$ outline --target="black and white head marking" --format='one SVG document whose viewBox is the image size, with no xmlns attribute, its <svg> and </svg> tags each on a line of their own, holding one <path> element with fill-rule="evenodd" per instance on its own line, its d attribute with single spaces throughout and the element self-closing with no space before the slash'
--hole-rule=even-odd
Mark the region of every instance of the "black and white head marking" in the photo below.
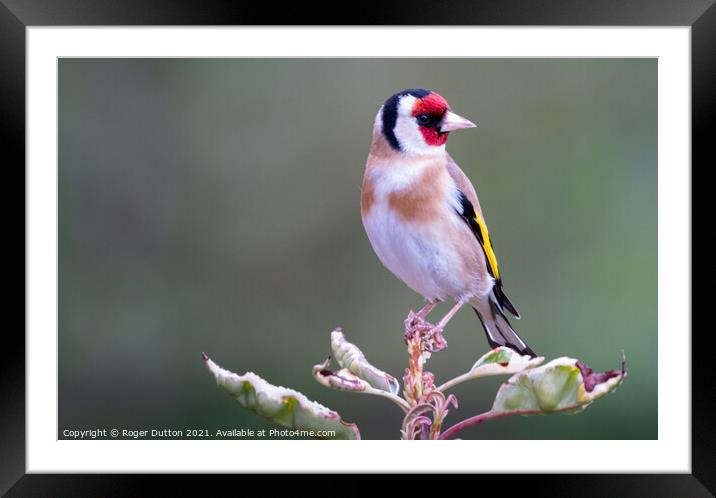
<svg viewBox="0 0 716 498">
<path fill-rule="evenodd" d="M 422 98 L 430 94 L 430 91 L 422 88 L 407 89 L 397 93 L 388 98 L 382 107 L 381 118 L 382 132 L 388 142 L 393 149 L 399 151 L 403 150 L 403 146 L 396 135 L 395 129 L 397 124 L 402 98 L 407 96 L 411 96 L 418 99 Z"/>
</svg>

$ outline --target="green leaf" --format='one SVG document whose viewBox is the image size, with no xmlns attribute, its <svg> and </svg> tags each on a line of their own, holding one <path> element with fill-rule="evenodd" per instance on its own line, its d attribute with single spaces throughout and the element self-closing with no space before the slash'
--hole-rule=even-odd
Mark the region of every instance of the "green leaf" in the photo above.
<svg viewBox="0 0 716 498">
<path fill-rule="evenodd" d="M 331 334 L 331 346 L 333 354 L 338 364 L 359 378 L 365 381 L 372 387 L 386 391 L 392 394 L 397 394 L 399 391 L 399 384 L 397 379 L 391 375 L 375 367 L 367 361 L 367 359 L 359 348 L 346 340 L 340 328 L 336 328 Z"/>
<path fill-rule="evenodd" d="M 623 381 L 627 374 L 624 361 L 621 369 L 600 373 L 595 373 L 581 361 L 569 358 L 558 358 L 543 366 L 523 371 L 514 375 L 505 383 L 499 389 L 491 411 L 492 414 L 530 414 L 562 412 L 570 414 L 580 412 L 595 400 L 615 390 Z"/>
<path fill-rule="evenodd" d="M 244 407 L 282 426 L 292 429 L 306 431 L 306 436 L 322 439 L 360 439 L 360 434 L 356 424 L 343 422 L 339 414 L 308 398 L 300 392 L 271 384 L 252 372 L 248 372 L 243 375 L 238 375 L 222 368 L 204 355 L 205 364 L 217 383 L 229 393 Z M 332 431 L 331 436 L 317 431 Z"/>
<path fill-rule="evenodd" d="M 533 358 L 527 355 L 521 355 L 508 347 L 498 347 L 483 355 L 472 367 L 468 372 L 448 381 L 438 388 L 442 392 L 463 382 L 479 378 L 498 375 L 505 375 L 512 374 L 536 367 L 544 361 L 544 357 L 537 357 Z"/>
<path fill-rule="evenodd" d="M 508 347 L 498 347 L 482 356 L 473 366 L 470 371 L 472 378 L 516 373 L 539 365 L 544 361 L 544 357 L 537 357 L 533 358 L 528 355 L 521 355 Z"/>
</svg>

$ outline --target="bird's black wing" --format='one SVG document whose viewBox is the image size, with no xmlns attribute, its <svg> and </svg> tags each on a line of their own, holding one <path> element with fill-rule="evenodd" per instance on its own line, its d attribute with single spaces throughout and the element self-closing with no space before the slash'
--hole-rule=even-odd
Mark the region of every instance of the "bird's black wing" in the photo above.
<svg viewBox="0 0 716 498">
<path fill-rule="evenodd" d="M 474 234 L 478 241 L 484 253 L 488 272 L 495 280 L 495 284 L 493 290 L 497 304 L 502 308 L 509 310 L 515 317 L 519 318 L 519 313 L 509 299 L 502 290 L 502 282 L 496 257 L 490 236 L 483 218 L 476 212 L 474 206 L 463 192 L 458 189 L 461 209 L 458 213 L 466 223 Z"/>
</svg>

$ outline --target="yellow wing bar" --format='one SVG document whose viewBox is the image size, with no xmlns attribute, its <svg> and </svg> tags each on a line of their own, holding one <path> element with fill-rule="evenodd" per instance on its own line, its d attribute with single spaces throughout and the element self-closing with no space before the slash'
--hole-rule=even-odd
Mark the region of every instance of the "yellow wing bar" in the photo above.
<svg viewBox="0 0 716 498">
<path fill-rule="evenodd" d="M 491 270 L 491 273 L 495 279 L 500 279 L 500 277 L 497 259 L 492 245 L 487 227 L 484 221 L 479 214 L 475 213 L 474 219 L 480 231 L 480 235 L 479 240 L 482 246 L 488 263 Z"/>
<path fill-rule="evenodd" d="M 458 190 L 461 207 L 461 212 L 458 211 L 459 215 L 463 218 L 475 235 L 481 245 L 485 255 L 489 273 L 497 280 L 500 281 L 500 275 L 497 260 L 490 238 L 485 221 L 482 219 L 481 215 L 476 212 L 473 205 L 463 192 Z"/>
</svg>

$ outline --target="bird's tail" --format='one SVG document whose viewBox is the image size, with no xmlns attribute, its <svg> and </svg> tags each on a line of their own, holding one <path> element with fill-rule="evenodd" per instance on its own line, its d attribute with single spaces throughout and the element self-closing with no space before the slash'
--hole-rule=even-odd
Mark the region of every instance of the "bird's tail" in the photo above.
<svg viewBox="0 0 716 498">
<path fill-rule="evenodd" d="M 488 342 L 492 348 L 501 346 L 505 346 L 516 351 L 522 355 L 537 356 L 534 352 L 520 337 L 511 326 L 505 315 L 491 297 L 472 302 L 473 307 L 483 326 Z"/>
</svg>

